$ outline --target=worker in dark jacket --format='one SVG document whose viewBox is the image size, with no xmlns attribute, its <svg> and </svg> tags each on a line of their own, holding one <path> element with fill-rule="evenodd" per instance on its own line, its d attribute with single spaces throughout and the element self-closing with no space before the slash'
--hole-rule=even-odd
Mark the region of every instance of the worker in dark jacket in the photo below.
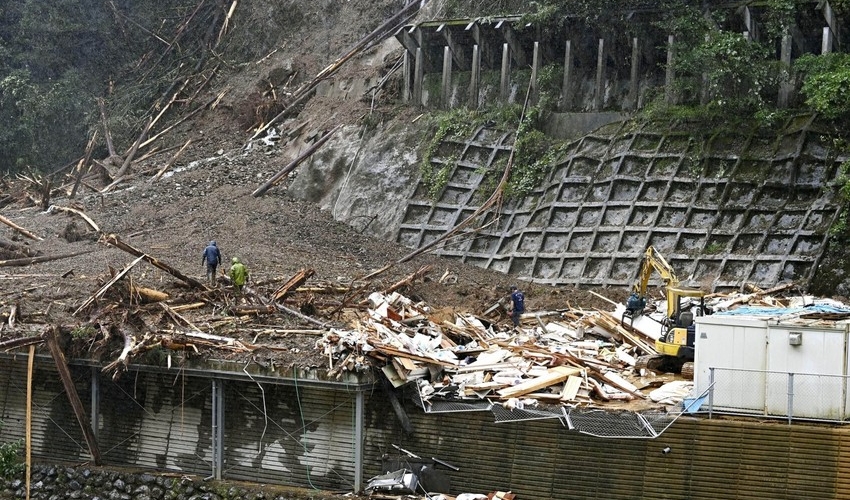
<svg viewBox="0 0 850 500">
<path fill-rule="evenodd" d="M 202 266 L 206 264 L 206 274 L 208 281 L 211 286 L 215 286 L 216 280 L 216 269 L 221 263 L 221 255 L 216 243 L 216 241 L 210 241 L 209 245 L 204 249 L 202 259 Z"/>
<path fill-rule="evenodd" d="M 510 316 L 514 326 L 518 326 L 520 321 L 520 315 L 525 312 L 524 295 L 516 286 L 511 286 L 510 289 L 511 293 L 510 297 L 511 297 L 512 306 Z"/>
</svg>

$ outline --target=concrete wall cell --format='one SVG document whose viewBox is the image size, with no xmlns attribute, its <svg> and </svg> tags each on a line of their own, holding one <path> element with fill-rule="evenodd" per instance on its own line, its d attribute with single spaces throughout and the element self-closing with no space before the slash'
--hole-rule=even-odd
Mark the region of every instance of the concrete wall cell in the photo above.
<svg viewBox="0 0 850 500">
<path fill-rule="evenodd" d="M 708 145 L 708 151 L 709 155 L 721 158 L 731 158 L 736 159 L 742 154 L 747 142 L 747 136 L 736 134 L 723 134 L 715 137 Z"/>
<path fill-rule="evenodd" d="M 642 191 L 639 198 L 639 201 L 647 202 L 652 201 L 659 201 L 663 200 L 668 188 L 668 181 L 652 181 L 644 183 Z"/>
<path fill-rule="evenodd" d="M 598 183 L 593 185 L 588 194 L 587 200 L 596 202 L 605 201 L 609 199 L 609 193 L 611 189 L 611 182 L 606 182 L 604 183 Z"/>
<path fill-rule="evenodd" d="M 577 209 L 556 207 L 552 211 L 550 218 L 550 227 L 561 228 L 569 228 L 574 227 L 577 221 L 578 212 Z"/>
<path fill-rule="evenodd" d="M 509 273 L 519 276 L 529 276 L 533 275 L 534 267 L 534 258 L 528 257 L 512 257 L 509 267 Z"/>
<path fill-rule="evenodd" d="M 640 252 L 646 249 L 648 236 L 646 232 L 625 231 L 621 239 L 621 246 L 620 250 L 623 252 Z M 634 267 L 634 262 L 631 263 Z"/>
<path fill-rule="evenodd" d="M 525 231 L 520 238 L 517 251 L 522 252 L 532 252 L 536 251 L 540 248 L 542 241 L 542 234 L 537 232 Z"/>
<path fill-rule="evenodd" d="M 480 180 L 481 174 L 477 172 L 477 166 L 465 162 L 463 163 L 459 162 L 456 166 L 455 170 L 451 177 L 452 184 L 459 185 L 465 185 L 470 184 L 477 185 L 479 180 Z"/>
<path fill-rule="evenodd" d="M 510 229 L 516 231 L 520 231 L 529 226 L 531 219 L 531 213 L 516 213 L 510 223 Z"/>
<path fill-rule="evenodd" d="M 647 177 L 665 178 L 669 178 L 674 176 L 678 173 L 681 159 L 677 156 L 654 157 L 650 162 L 650 166 L 647 170 Z"/>
<path fill-rule="evenodd" d="M 456 205 L 468 202 L 472 194 L 472 190 L 459 186 L 450 185 L 445 188 L 441 197 L 440 202 L 443 203 Z"/>
<path fill-rule="evenodd" d="M 469 249 L 470 252 L 478 254 L 491 254 L 497 247 L 498 240 L 494 238 L 475 238 L 470 242 Z"/>
<path fill-rule="evenodd" d="M 667 201 L 675 203 L 690 203 L 695 196 L 697 189 L 697 182 L 671 182 L 667 195 Z"/>
<path fill-rule="evenodd" d="M 604 207 L 585 207 L 580 210 L 577 227 L 593 227 L 599 224 L 601 220 Z"/>
<path fill-rule="evenodd" d="M 770 228 L 773 224 L 773 220 L 776 214 L 775 212 L 751 211 L 747 216 L 743 229 L 763 232 Z"/>
<path fill-rule="evenodd" d="M 643 157 L 628 155 L 624 155 L 620 164 L 618 174 L 621 175 L 641 177 L 645 176 L 651 163 L 649 159 Z"/>
<path fill-rule="evenodd" d="M 736 239 L 732 249 L 733 253 L 746 255 L 755 254 L 759 251 L 762 246 L 764 236 L 760 233 L 752 234 L 754 233 L 746 233 L 744 234 L 740 234 Z"/>
<path fill-rule="evenodd" d="M 688 151 L 690 145 L 692 140 L 690 135 L 671 135 L 664 136 L 658 148 L 658 154 L 668 154 L 681 155 Z"/>
<path fill-rule="evenodd" d="M 590 187 L 587 183 L 578 183 L 566 182 L 561 185 L 560 197 L 557 199 L 562 202 L 573 203 L 583 201 Z"/>
<path fill-rule="evenodd" d="M 688 220 L 686 224 L 687 227 L 707 229 L 715 225 L 717 218 L 717 214 L 715 211 L 703 210 L 696 210 L 692 209 L 688 217 Z"/>
<path fill-rule="evenodd" d="M 772 161 L 744 159 L 739 162 L 733 174 L 733 178 L 737 181 L 746 182 L 761 183 L 766 177 L 772 166 Z"/>
<path fill-rule="evenodd" d="M 589 258 L 586 263 L 584 273 L 584 277 L 595 278 L 609 276 L 612 262 L 607 258 Z"/>
<path fill-rule="evenodd" d="M 730 206 L 745 209 L 751 206 L 757 192 L 757 186 L 750 184 L 732 184 L 726 192 L 726 201 L 725 206 Z"/>
<path fill-rule="evenodd" d="M 720 202 L 727 183 L 714 183 L 703 181 L 695 191 L 694 203 L 698 205 L 715 207 Z"/>
<path fill-rule="evenodd" d="M 768 282 L 774 276 L 778 275 L 782 268 L 782 261 L 764 259 L 760 257 L 756 262 L 750 279 L 755 283 L 763 283 Z"/>
<path fill-rule="evenodd" d="M 593 252 L 610 253 L 614 252 L 619 249 L 620 239 L 620 232 L 601 232 L 596 235 L 593 247 Z"/>
<path fill-rule="evenodd" d="M 775 157 L 778 159 L 784 159 L 790 157 L 796 156 L 798 151 L 801 139 L 799 134 L 791 134 L 780 137 L 776 150 Z"/>
<path fill-rule="evenodd" d="M 750 278 L 750 270 L 752 266 L 752 260 L 738 260 L 728 259 L 725 264 L 722 270 L 722 274 L 728 279 L 746 280 Z"/>
<path fill-rule="evenodd" d="M 653 134 L 639 133 L 641 134 L 636 134 L 633 140 L 631 149 L 635 151 L 653 153 L 657 150 L 663 138 L 663 136 Z"/>
<path fill-rule="evenodd" d="M 634 263 L 629 259 L 620 259 L 614 258 L 611 269 L 611 275 L 612 279 L 629 281 L 637 279 L 637 271 L 634 266 Z"/>
<path fill-rule="evenodd" d="M 609 177 L 613 175 L 619 168 L 621 161 L 619 157 L 615 157 L 602 161 L 597 172 L 597 177 Z"/>
<path fill-rule="evenodd" d="M 774 224 L 775 229 L 783 231 L 790 231 L 799 229 L 806 217 L 807 213 L 799 211 L 791 212 L 785 211 L 787 212 L 780 213 Z"/>
<path fill-rule="evenodd" d="M 635 201 L 640 191 L 641 182 L 621 179 L 617 179 L 612 182 L 612 187 L 610 195 L 610 200 L 613 201 L 629 201 L 627 202 Z"/>
<path fill-rule="evenodd" d="M 768 185 L 774 185 L 786 188 L 794 183 L 795 170 L 794 159 L 784 159 L 786 160 L 773 161 L 764 178 L 764 183 Z"/>
<path fill-rule="evenodd" d="M 784 206 L 787 200 L 787 187 L 782 187 L 778 186 L 765 186 L 760 189 L 755 202 L 756 206 L 763 209 L 778 209 Z"/>
<path fill-rule="evenodd" d="M 768 159 L 772 158 L 776 147 L 776 141 L 775 137 L 767 137 L 753 136 L 750 140 L 747 150 L 750 157 L 755 157 L 764 159 Z"/>
<path fill-rule="evenodd" d="M 556 232 L 547 231 L 543 238 L 543 242 L 541 246 L 541 253 L 547 253 L 564 252 L 567 248 L 570 236 L 569 233 L 563 232 Z"/>
<path fill-rule="evenodd" d="M 559 276 L 561 269 L 561 259 L 557 258 L 550 259 L 538 257 L 534 269 L 534 276 L 538 276 L 544 279 L 553 279 Z"/>
<path fill-rule="evenodd" d="M 519 242 L 521 235 L 510 235 L 502 238 L 498 246 L 499 246 L 498 252 L 502 255 L 509 254 L 515 251 Z"/>
<path fill-rule="evenodd" d="M 631 207 L 616 207 L 608 206 L 605 210 L 601 226 L 625 226 L 631 212 Z"/>
<path fill-rule="evenodd" d="M 805 230 L 823 233 L 828 230 L 831 224 L 833 214 L 830 212 L 816 210 L 812 210 L 809 214 L 803 227 Z"/>
<path fill-rule="evenodd" d="M 764 240 L 762 247 L 762 253 L 777 255 L 783 255 L 789 252 L 793 246 L 795 237 L 792 235 L 768 235 Z"/>
<path fill-rule="evenodd" d="M 676 208 L 666 207 L 660 211 L 657 223 L 658 226 L 681 227 L 684 223 L 687 217 L 687 208 Z"/>
<path fill-rule="evenodd" d="M 819 236 L 808 236 L 802 235 L 797 237 L 792 251 L 796 254 L 808 256 L 816 254 L 822 244 L 822 238 Z"/>
<path fill-rule="evenodd" d="M 678 234 L 658 231 L 653 231 L 649 239 L 649 245 L 653 246 L 663 254 L 669 254 L 675 248 L 678 238 Z"/>
<path fill-rule="evenodd" d="M 575 282 L 577 277 L 582 275 L 584 264 L 583 258 L 564 258 L 559 279 Z"/>
<path fill-rule="evenodd" d="M 432 210 L 428 223 L 429 225 L 442 226 L 450 223 L 455 220 L 459 209 L 453 206 L 437 206 Z"/>
<path fill-rule="evenodd" d="M 590 251 L 593 243 L 593 233 L 574 233 L 570 240 L 568 250 L 572 253 L 585 253 Z"/>
<path fill-rule="evenodd" d="M 783 280 L 798 280 L 807 278 L 812 271 L 813 265 L 811 262 L 805 262 L 791 261 L 785 263 L 782 269 L 781 278 Z"/>
<path fill-rule="evenodd" d="M 611 141 L 609 138 L 592 136 L 590 135 L 584 137 L 579 143 L 575 154 L 578 156 L 584 156 L 592 158 L 600 158 L 609 154 L 608 149 Z"/>
<path fill-rule="evenodd" d="M 824 163 L 815 158 L 807 158 L 806 160 L 798 164 L 796 180 L 796 185 L 822 186 L 825 179 L 830 179 L 834 178 L 834 165 L 831 163 Z"/>
<path fill-rule="evenodd" d="M 658 213 L 658 206 L 635 206 L 632 211 L 629 222 L 629 226 L 649 226 L 653 225 Z"/>
<path fill-rule="evenodd" d="M 570 165 L 569 174 L 570 177 L 594 177 L 599 167 L 599 161 L 593 158 L 585 157 L 574 157 Z"/>
<path fill-rule="evenodd" d="M 704 279 L 717 277 L 722 267 L 722 261 L 709 258 L 700 258 L 695 267 L 694 276 L 700 277 L 700 279 Z"/>
<path fill-rule="evenodd" d="M 407 206 L 407 210 L 403 218 L 403 224 L 423 224 L 428 222 L 432 206 L 420 204 L 412 203 Z"/>
<path fill-rule="evenodd" d="M 547 226 L 550 219 L 550 210 L 547 206 L 546 208 L 533 211 L 532 214 L 531 220 L 528 225 L 528 227 L 535 228 L 544 228 Z"/>
<path fill-rule="evenodd" d="M 682 234 L 677 243 L 676 251 L 682 253 L 698 253 L 702 251 L 704 247 L 706 239 L 706 236 L 701 234 Z"/>
</svg>

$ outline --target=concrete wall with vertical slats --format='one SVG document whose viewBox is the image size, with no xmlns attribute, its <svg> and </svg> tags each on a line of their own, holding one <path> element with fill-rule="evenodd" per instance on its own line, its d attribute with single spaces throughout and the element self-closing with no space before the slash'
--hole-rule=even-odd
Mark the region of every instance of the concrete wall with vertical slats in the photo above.
<svg viewBox="0 0 850 500">
<path fill-rule="evenodd" d="M 390 444 L 395 443 L 423 457 L 437 457 L 460 467 L 458 472 L 446 471 L 452 479 L 453 493 L 510 490 L 523 499 L 627 500 L 644 499 L 689 500 L 745 499 L 750 500 L 825 500 L 850 498 L 850 428 L 838 425 L 823 425 L 726 419 L 681 418 L 656 439 L 601 439 L 570 431 L 557 420 L 548 420 L 495 424 L 490 412 L 427 414 L 411 404 L 406 409 L 416 433 L 405 437 L 396 424 L 367 430 L 367 455 L 373 455 L 377 449 L 391 450 Z M 366 472 L 376 475 L 375 462 L 369 462 Z M 373 400 L 370 411 L 378 411 L 379 405 Z M 663 454 L 665 446 L 672 451 Z"/>
</svg>

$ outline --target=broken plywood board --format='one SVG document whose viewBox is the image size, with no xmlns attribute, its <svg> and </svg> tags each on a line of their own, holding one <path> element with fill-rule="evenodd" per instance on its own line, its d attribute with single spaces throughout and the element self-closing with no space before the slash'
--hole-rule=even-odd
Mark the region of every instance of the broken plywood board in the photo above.
<svg viewBox="0 0 850 500">
<path fill-rule="evenodd" d="M 582 370 L 578 368 L 563 366 L 553 368 L 549 369 L 545 375 L 529 380 L 514 386 L 499 390 L 497 392 L 501 398 L 508 398 L 517 397 L 565 381 L 569 376 L 579 374 Z"/>
</svg>

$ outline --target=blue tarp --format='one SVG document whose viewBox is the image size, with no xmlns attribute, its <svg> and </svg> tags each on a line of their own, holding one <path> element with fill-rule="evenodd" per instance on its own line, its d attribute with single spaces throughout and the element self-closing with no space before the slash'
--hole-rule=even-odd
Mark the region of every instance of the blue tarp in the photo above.
<svg viewBox="0 0 850 500">
<path fill-rule="evenodd" d="M 741 306 L 731 310 L 716 312 L 715 315 L 744 316 L 767 316 L 772 317 L 783 316 L 821 313 L 836 314 L 850 314 L 850 308 L 845 308 L 824 304 L 815 304 L 802 307 L 785 308 L 775 307 Z"/>
</svg>

